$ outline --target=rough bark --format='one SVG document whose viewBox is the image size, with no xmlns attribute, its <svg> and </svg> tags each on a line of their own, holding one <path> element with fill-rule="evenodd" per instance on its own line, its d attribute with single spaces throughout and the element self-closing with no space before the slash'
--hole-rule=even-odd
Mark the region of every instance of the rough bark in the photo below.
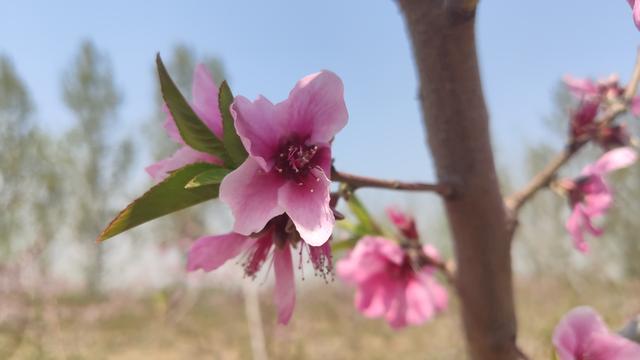
<svg viewBox="0 0 640 360">
<path fill-rule="evenodd" d="M 471 359 L 516 359 L 520 355 L 516 345 L 516 320 L 514 306 L 509 236 L 506 224 L 506 214 L 496 174 L 489 132 L 489 121 L 482 90 L 475 45 L 475 1 L 413 0 L 399 0 L 411 38 L 420 82 L 420 98 L 429 145 L 434 159 L 439 182 L 454 185 L 454 196 L 445 200 L 448 221 L 454 238 L 457 263 L 457 287 L 460 294 L 464 328 Z"/>
</svg>

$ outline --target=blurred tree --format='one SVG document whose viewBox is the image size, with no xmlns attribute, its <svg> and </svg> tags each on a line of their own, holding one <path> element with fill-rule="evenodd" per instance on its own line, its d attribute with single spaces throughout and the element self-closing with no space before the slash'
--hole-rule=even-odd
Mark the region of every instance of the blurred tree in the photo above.
<svg viewBox="0 0 640 360">
<path fill-rule="evenodd" d="M 640 164 L 637 163 L 627 170 L 613 174 L 610 178 L 611 185 L 614 192 L 616 201 L 612 210 L 605 224 L 607 228 L 606 236 L 614 245 L 612 250 L 615 251 L 622 261 L 622 268 L 624 276 L 640 279 L 640 222 L 638 222 L 638 217 L 640 213 Z M 640 125 L 636 119 L 628 119 L 627 123 L 634 134 L 640 134 Z M 637 149 L 638 143 L 637 137 L 635 141 Z"/>
<path fill-rule="evenodd" d="M 547 274 L 566 275 L 567 270 L 566 264 L 569 260 L 572 253 L 572 245 L 564 227 L 564 222 L 569 213 L 567 199 L 549 190 L 538 193 L 522 210 L 518 232 L 523 241 L 517 244 L 515 248 L 528 272 L 535 274 L 543 273 Z M 545 140 L 537 144 L 528 146 L 525 153 L 525 179 L 530 179 L 542 169 L 559 151 L 565 143 L 568 130 L 568 111 L 576 104 L 561 82 L 553 91 L 553 97 L 554 107 L 550 115 L 545 118 L 545 122 L 549 135 Z M 580 168 L 577 164 L 582 162 L 590 156 L 583 151 L 561 170 L 561 176 L 573 177 L 579 172 Z"/>
<path fill-rule="evenodd" d="M 133 143 L 128 139 L 116 142 L 112 134 L 115 128 L 117 111 L 123 97 L 114 84 L 112 69 L 108 56 L 98 51 L 91 42 L 85 41 L 81 45 L 76 58 L 64 74 L 62 84 L 64 102 L 76 117 L 77 122 L 67 135 L 68 144 L 74 150 L 70 151 L 78 168 L 68 180 L 74 183 L 74 206 L 77 221 L 76 226 L 78 239 L 89 246 L 89 250 L 93 255 L 87 268 L 87 285 L 91 293 L 100 294 L 104 264 L 104 246 L 97 246 L 93 241 L 104 225 L 105 220 L 114 215 L 109 207 L 109 200 L 121 190 L 121 186 L 127 177 L 128 169 L 133 159 Z"/>
<path fill-rule="evenodd" d="M 12 63 L 8 57 L 0 55 L 0 209 L 3 209 L 3 213 L 0 217 L 0 260 L 4 260 L 11 255 L 13 245 L 12 241 L 24 225 L 20 220 L 28 197 L 28 191 L 21 185 L 26 176 L 25 171 L 25 142 L 29 135 L 32 125 L 31 119 L 33 111 L 33 106 L 26 87 L 16 73 Z"/>
</svg>

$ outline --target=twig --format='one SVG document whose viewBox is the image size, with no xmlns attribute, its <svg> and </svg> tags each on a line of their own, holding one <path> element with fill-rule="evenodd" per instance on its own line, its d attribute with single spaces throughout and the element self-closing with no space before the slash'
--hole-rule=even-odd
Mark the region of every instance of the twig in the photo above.
<svg viewBox="0 0 640 360">
<path fill-rule="evenodd" d="M 512 221 L 517 214 L 518 210 L 541 189 L 549 185 L 556 175 L 559 169 L 571 159 L 589 140 L 583 140 L 578 142 L 574 142 L 568 145 L 562 152 L 552 159 L 546 167 L 532 178 L 526 186 L 521 190 L 511 195 L 505 199 L 505 204 L 510 211 L 510 217 Z M 640 51 L 639 51 L 632 77 L 625 90 L 623 101 L 617 101 L 610 104 L 606 111 L 600 118 L 598 122 L 598 126 L 603 127 L 609 126 L 618 116 L 624 113 L 628 110 L 628 104 L 636 93 L 640 80 Z"/>
<path fill-rule="evenodd" d="M 450 197 L 453 195 L 454 191 L 452 186 L 447 184 L 434 184 L 415 182 L 403 182 L 395 180 L 387 180 L 361 176 L 342 172 L 332 169 L 331 180 L 348 184 L 353 189 L 365 187 L 410 191 L 428 191 L 435 192 L 445 197 Z"/>
<path fill-rule="evenodd" d="M 253 360 L 268 360 L 267 350 L 265 342 L 265 338 L 262 324 L 261 313 L 257 291 L 253 282 L 244 281 L 243 292 L 245 303 L 245 311 L 247 318 L 247 324 L 249 328 L 250 341 L 253 358 Z"/>
<path fill-rule="evenodd" d="M 505 203 L 508 209 L 515 214 L 525 202 L 535 195 L 537 191 L 546 186 L 551 182 L 560 168 L 582 147 L 584 143 L 579 143 L 574 146 L 567 146 L 562 152 L 552 159 L 546 167 L 532 178 L 526 186 L 521 190 L 511 195 L 505 199 Z"/>
<path fill-rule="evenodd" d="M 638 86 L 640 82 L 640 50 L 639 48 L 636 60 L 636 64 L 631 79 L 628 84 L 624 94 L 624 98 L 627 103 L 632 100 L 636 93 Z"/>
</svg>

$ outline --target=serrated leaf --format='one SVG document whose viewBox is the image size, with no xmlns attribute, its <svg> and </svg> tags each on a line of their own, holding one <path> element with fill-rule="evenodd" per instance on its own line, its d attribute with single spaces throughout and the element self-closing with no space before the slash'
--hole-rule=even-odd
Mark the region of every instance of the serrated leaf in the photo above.
<svg viewBox="0 0 640 360">
<path fill-rule="evenodd" d="M 174 120 L 182 138 L 187 145 L 196 150 L 218 156 L 227 162 L 228 156 L 225 151 L 223 144 L 203 122 L 193 110 L 170 77 L 158 53 L 156 60 L 162 95 L 163 99 L 167 106 Z"/>
<path fill-rule="evenodd" d="M 193 178 L 185 185 L 185 189 L 191 189 L 203 186 L 211 185 L 220 184 L 223 179 L 231 170 L 224 168 L 212 168 L 201 173 L 197 175 Z"/>
<path fill-rule="evenodd" d="M 123 232 L 146 222 L 217 197 L 219 189 L 219 184 L 206 185 L 191 189 L 185 189 L 186 184 L 196 176 L 217 166 L 211 164 L 203 163 L 195 163 L 184 167 L 173 172 L 164 180 L 154 186 L 141 196 L 130 204 L 116 216 L 98 237 L 97 241 L 103 241 Z"/>
<path fill-rule="evenodd" d="M 230 111 L 230 107 L 233 101 L 233 95 L 226 81 L 223 81 L 219 89 L 218 101 L 220 113 L 222 118 L 223 130 L 223 143 L 227 153 L 235 168 L 242 164 L 248 155 L 246 150 L 235 128 L 234 121 Z"/>
</svg>

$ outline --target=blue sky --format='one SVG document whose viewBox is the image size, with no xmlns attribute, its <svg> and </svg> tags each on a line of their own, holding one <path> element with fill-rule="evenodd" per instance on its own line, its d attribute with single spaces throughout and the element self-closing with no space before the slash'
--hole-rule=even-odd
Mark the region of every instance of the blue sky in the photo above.
<svg viewBox="0 0 640 360">
<path fill-rule="evenodd" d="M 321 69 L 329 69 L 339 74 L 344 81 L 351 122 L 336 139 L 334 152 L 340 169 L 383 177 L 431 180 L 433 175 L 429 154 L 426 150 L 416 95 L 417 86 L 410 49 L 403 22 L 395 2 L 389 0 L 315 1 L 132 1 L 40 1 L 22 0 L 3 5 L 0 26 L 0 52 L 11 57 L 34 97 L 38 110 L 37 117 L 47 128 L 61 132 L 73 122 L 62 103 L 60 88 L 61 73 L 69 65 L 82 39 L 90 39 L 111 56 L 118 85 L 125 93 L 125 101 L 119 115 L 122 132 L 136 132 L 153 111 L 152 92 L 155 88 L 152 70 L 155 52 L 167 53 L 179 42 L 187 43 L 199 53 L 219 56 L 224 62 L 235 92 L 251 98 L 261 93 L 275 102 L 283 99 L 298 78 Z M 545 1 L 485 1 L 481 2 L 478 18 L 478 41 L 483 79 L 491 114 L 492 129 L 499 160 L 503 165 L 517 169 L 526 142 L 535 142 L 547 136 L 542 119 L 551 110 L 551 90 L 563 73 L 600 76 L 616 71 L 626 78 L 632 67 L 639 35 L 633 24 L 627 1 L 590 1 L 581 0 Z M 133 171 L 142 173 L 142 164 Z"/>
</svg>

